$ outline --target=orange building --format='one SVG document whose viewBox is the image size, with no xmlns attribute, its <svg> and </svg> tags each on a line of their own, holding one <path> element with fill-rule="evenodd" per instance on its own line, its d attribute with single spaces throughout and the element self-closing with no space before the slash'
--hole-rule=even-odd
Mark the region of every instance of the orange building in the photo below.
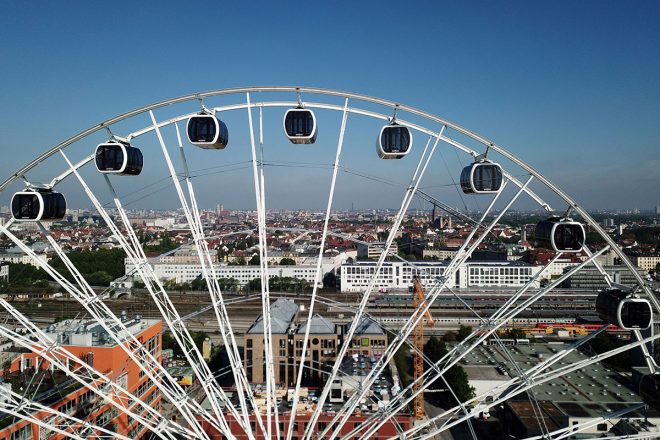
<svg viewBox="0 0 660 440">
<path fill-rule="evenodd" d="M 39 356 L 26 350 L 17 349 L 15 359 L 5 364 L 2 374 L 5 383 L 9 383 L 15 392 L 32 396 L 33 400 L 57 410 L 134 439 L 139 439 L 148 432 L 135 421 L 129 421 L 127 416 L 70 377 Z M 49 326 L 46 333 L 73 354 L 155 409 L 160 410 L 161 395 L 155 385 L 147 378 L 119 345 L 115 343 L 95 320 L 67 320 Z M 162 362 L 162 321 L 142 319 L 138 316 L 129 318 L 123 315 L 122 320 L 127 329 L 147 348 L 158 361 Z M 43 430 L 38 425 L 14 418 L 0 412 L 0 440 L 22 440 L 46 438 L 50 440 L 61 440 L 64 436 Z M 54 416 L 39 412 L 36 417 L 43 420 Z"/>
</svg>

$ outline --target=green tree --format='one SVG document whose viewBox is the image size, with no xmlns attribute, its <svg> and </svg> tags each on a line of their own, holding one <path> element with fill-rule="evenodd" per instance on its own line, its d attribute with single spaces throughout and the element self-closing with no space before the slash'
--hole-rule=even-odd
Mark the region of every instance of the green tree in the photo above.
<svg viewBox="0 0 660 440">
<path fill-rule="evenodd" d="M 247 285 L 246 286 L 247 291 L 261 291 L 261 279 L 259 278 L 255 278 L 253 279 L 248 281 Z"/>
<path fill-rule="evenodd" d="M 260 258 L 258 255 L 254 255 L 249 261 L 248 264 L 251 265 L 260 265 Z"/>
<path fill-rule="evenodd" d="M 198 277 L 191 282 L 191 289 L 194 290 L 198 291 L 202 290 L 206 290 L 207 286 L 206 280 L 204 278 Z"/>
<path fill-rule="evenodd" d="M 126 256 L 122 249 L 102 249 L 94 251 L 75 251 L 67 253 L 67 257 L 90 284 L 101 286 L 108 286 L 111 281 L 124 275 L 125 273 L 125 267 L 124 260 Z M 58 257 L 51 262 L 52 267 L 65 276 L 69 281 L 73 281 L 73 277 L 62 260 Z"/>
<path fill-rule="evenodd" d="M 113 279 L 113 278 L 108 272 L 104 271 L 97 271 L 90 274 L 86 274 L 84 275 L 87 281 L 90 285 L 97 286 L 108 286 Z"/>
<path fill-rule="evenodd" d="M 457 339 L 458 341 L 462 341 L 466 339 L 472 332 L 473 330 L 471 326 L 460 325 L 459 330 L 457 334 Z"/>
<path fill-rule="evenodd" d="M 285 257 L 281 259 L 279 263 L 281 265 L 288 265 L 286 266 L 294 265 L 296 264 L 294 260 L 290 258 L 286 257 Z"/>
<path fill-rule="evenodd" d="M 327 273 L 326 273 L 323 278 L 323 287 L 325 288 L 334 289 L 336 288 L 338 283 L 336 282 L 338 281 L 336 276 L 332 271 Z"/>
<path fill-rule="evenodd" d="M 48 280 L 49 276 L 45 271 L 30 264 L 16 263 L 9 263 L 9 286 L 31 286 L 36 280 Z"/>
<path fill-rule="evenodd" d="M 444 378 L 456 395 L 461 403 L 474 397 L 474 389 L 469 385 L 468 376 L 460 365 L 455 365 L 444 374 Z M 424 352 L 430 362 L 436 363 L 448 353 L 445 343 L 434 336 L 432 336 L 424 346 Z M 443 393 L 444 404 L 453 404 L 457 403 L 451 393 Z M 440 388 L 444 388 L 444 383 L 436 381 L 432 387 Z M 430 368 L 428 363 L 425 368 Z"/>
<path fill-rule="evenodd" d="M 166 280 L 163 284 L 163 285 L 165 289 L 169 289 L 171 290 L 176 289 L 177 285 L 176 280 L 175 278 L 173 278 Z"/>
<path fill-rule="evenodd" d="M 442 340 L 445 342 L 455 342 L 457 338 L 457 336 L 455 332 L 449 331 L 443 335 Z"/>
</svg>

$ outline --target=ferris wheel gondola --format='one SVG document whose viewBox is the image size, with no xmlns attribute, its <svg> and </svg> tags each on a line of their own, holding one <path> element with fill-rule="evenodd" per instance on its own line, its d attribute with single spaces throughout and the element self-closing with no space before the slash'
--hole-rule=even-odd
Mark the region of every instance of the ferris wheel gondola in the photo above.
<svg viewBox="0 0 660 440">
<path fill-rule="evenodd" d="M 11 208 L 13 219 L 18 222 L 54 221 L 63 219 L 66 213 L 66 200 L 62 193 L 55 192 L 50 189 L 34 189 L 30 188 L 14 194 L 11 201 Z"/>
<path fill-rule="evenodd" d="M 585 243 L 586 236 L 584 228 L 581 223 L 571 220 L 573 219 L 567 218 L 552 217 L 536 224 L 535 233 L 535 246 L 541 248 L 552 249 L 556 252 L 576 253 L 581 251 Z"/>
<path fill-rule="evenodd" d="M 127 143 L 112 140 L 98 145 L 95 151 L 95 163 L 98 171 L 104 174 L 133 175 L 139 175 L 143 167 L 143 156 L 141 151 Z"/>
<path fill-rule="evenodd" d="M 313 144 L 317 137 L 317 127 L 316 118 L 314 112 L 308 109 L 301 107 L 297 107 L 286 111 L 283 122 L 285 134 L 293 144 Z"/>
<path fill-rule="evenodd" d="M 500 165 L 486 160 L 482 160 L 473 163 L 467 166 L 462 170 L 460 178 L 460 184 L 464 193 L 469 194 L 491 194 L 499 192 L 501 188 L 503 180 L 503 173 Z"/>
<path fill-rule="evenodd" d="M 408 127 L 394 123 L 381 127 L 381 129 L 376 144 L 378 155 L 381 159 L 400 159 L 404 157 L 409 153 L 413 140 L 412 135 Z"/>
<path fill-rule="evenodd" d="M 225 123 L 212 114 L 204 113 L 192 116 L 188 120 L 186 130 L 187 136 L 190 143 L 199 147 L 206 149 L 224 149 L 228 144 L 229 138 L 228 129 Z"/>
<path fill-rule="evenodd" d="M 652 309 L 648 300 L 644 299 L 631 297 L 629 294 L 618 289 L 609 289 L 599 292 L 596 302 L 596 309 L 600 317 L 607 322 L 618 326 L 626 330 L 643 330 L 649 328 L 652 322 Z"/>
</svg>

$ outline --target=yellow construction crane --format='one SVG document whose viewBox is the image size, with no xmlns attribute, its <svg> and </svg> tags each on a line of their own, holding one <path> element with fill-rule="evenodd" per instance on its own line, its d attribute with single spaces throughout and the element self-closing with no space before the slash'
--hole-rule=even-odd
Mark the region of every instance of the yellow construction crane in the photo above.
<svg viewBox="0 0 660 440">
<path fill-rule="evenodd" d="M 424 360 L 421 354 L 424 352 L 424 330 L 425 324 L 424 319 L 420 319 L 414 330 L 414 342 L 416 349 L 414 355 L 414 383 L 413 392 L 419 391 L 423 384 L 417 380 L 422 378 L 424 373 Z M 413 305 L 415 309 L 415 318 L 426 304 L 425 295 L 418 277 L 414 277 L 414 284 Z M 424 396 L 422 391 L 414 398 L 414 410 L 416 420 L 421 420 L 425 417 L 424 404 Z M 426 318 L 426 324 L 429 328 L 434 326 L 434 322 L 428 308 L 424 315 Z"/>
</svg>

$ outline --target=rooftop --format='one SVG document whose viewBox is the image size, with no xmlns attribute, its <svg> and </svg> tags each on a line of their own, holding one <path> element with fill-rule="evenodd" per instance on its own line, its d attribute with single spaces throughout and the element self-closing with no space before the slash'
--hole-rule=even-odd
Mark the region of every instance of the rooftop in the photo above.
<svg viewBox="0 0 660 440">
<path fill-rule="evenodd" d="M 570 403 L 590 403 L 606 404 L 637 403 L 642 402 L 629 376 L 623 375 L 599 363 L 580 369 L 548 382 L 534 386 L 535 397 L 540 401 L 545 400 L 556 402 L 560 406 L 564 403 L 570 404 L 565 408 L 576 408 L 580 406 L 571 406 Z M 480 346 L 468 354 L 461 362 L 467 373 L 482 371 L 477 367 L 499 366 L 505 379 L 519 375 L 509 361 L 508 357 L 500 345 Z M 527 370 L 565 348 L 565 344 L 550 344 L 534 343 L 529 345 L 518 345 L 506 347 L 509 355 L 522 370 Z M 573 351 L 555 364 L 555 368 L 562 368 L 584 360 L 588 357 L 581 352 Z"/>
<path fill-rule="evenodd" d="M 106 346 L 108 347 L 116 345 L 114 341 L 100 323 L 95 320 L 89 319 L 72 319 L 62 321 L 49 325 L 44 331 L 49 337 L 63 345 L 72 346 Z M 160 320 L 154 319 L 143 319 L 138 315 L 132 318 L 124 314 L 121 318 L 123 324 L 129 333 L 135 336 L 141 333 L 148 328 L 160 323 Z M 104 323 L 111 330 L 122 340 L 128 339 L 128 335 L 111 321 L 109 320 Z"/>
<path fill-rule="evenodd" d="M 311 318 L 310 333 L 313 334 L 335 334 L 335 324 L 326 318 L 318 314 L 313 314 L 315 315 Z M 305 333 L 307 326 L 307 321 L 303 322 L 297 330 L 297 333 Z"/>
</svg>

